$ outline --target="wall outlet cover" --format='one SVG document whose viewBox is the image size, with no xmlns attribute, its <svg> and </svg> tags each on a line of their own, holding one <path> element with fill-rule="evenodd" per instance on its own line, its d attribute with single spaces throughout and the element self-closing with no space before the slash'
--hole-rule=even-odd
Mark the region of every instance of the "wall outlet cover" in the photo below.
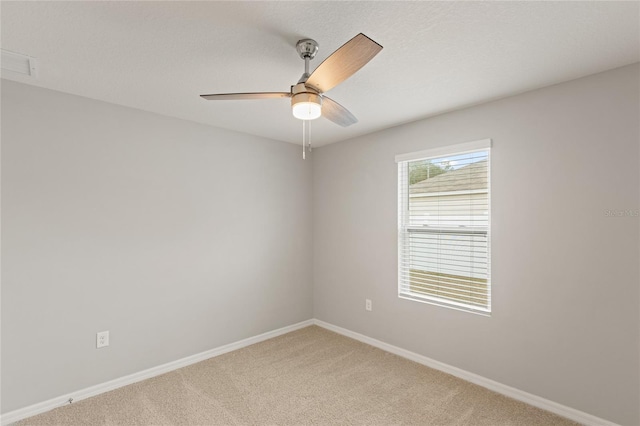
<svg viewBox="0 0 640 426">
<path fill-rule="evenodd" d="M 96 348 L 99 348 L 109 346 L 109 331 L 104 331 L 102 332 L 98 332 L 96 336 Z"/>
</svg>

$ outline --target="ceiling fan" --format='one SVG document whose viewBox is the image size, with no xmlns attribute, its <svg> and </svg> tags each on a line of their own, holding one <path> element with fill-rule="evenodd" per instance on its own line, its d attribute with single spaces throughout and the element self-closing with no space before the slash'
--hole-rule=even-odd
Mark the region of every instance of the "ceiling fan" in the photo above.
<svg viewBox="0 0 640 426">
<path fill-rule="evenodd" d="M 322 62 L 313 72 L 309 75 L 309 62 L 316 56 L 319 46 L 315 40 L 309 39 L 299 40 L 296 45 L 296 49 L 300 56 L 305 62 L 305 70 L 297 84 L 292 85 L 289 92 L 228 93 L 201 95 L 202 98 L 209 100 L 243 100 L 285 98 L 291 98 L 292 112 L 295 117 L 302 120 L 312 120 L 322 116 L 339 125 L 346 127 L 357 122 L 356 117 L 345 108 L 324 94 L 348 78 L 369 62 L 383 47 L 365 35 L 360 33 L 343 45 Z"/>
</svg>

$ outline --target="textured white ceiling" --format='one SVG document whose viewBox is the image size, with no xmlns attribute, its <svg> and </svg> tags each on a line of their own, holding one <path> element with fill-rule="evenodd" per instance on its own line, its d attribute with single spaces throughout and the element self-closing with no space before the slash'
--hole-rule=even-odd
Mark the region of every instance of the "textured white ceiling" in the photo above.
<svg viewBox="0 0 640 426">
<path fill-rule="evenodd" d="M 463 107 L 640 61 L 639 2 L 231 2 L 92 2 L 1 2 L 1 48 L 30 55 L 40 60 L 37 80 L 3 73 L 4 78 L 279 140 L 301 143 L 301 122 L 292 117 L 288 99 L 213 102 L 201 99 L 198 95 L 208 93 L 259 91 L 288 91 L 303 72 L 304 64 L 294 49 L 299 38 L 314 38 L 321 46 L 317 57 L 311 64 L 312 69 L 346 41 L 361 31 L 385 47 L 380 54 L 350 79 L 329 92 L 329 96 L 348 108 L 361 121 L 346 129 L 321 118 L 313 122 L 313 143 L 319 146 Z"/>
</svg>

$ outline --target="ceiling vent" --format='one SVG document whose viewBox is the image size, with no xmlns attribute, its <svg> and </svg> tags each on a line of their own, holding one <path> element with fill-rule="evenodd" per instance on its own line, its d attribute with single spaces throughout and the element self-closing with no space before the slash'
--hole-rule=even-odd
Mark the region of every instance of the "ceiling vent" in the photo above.
<svg viewBox="0 0 640 426">
<path fill-rule="evenodd" d="M 1 49 L 1 59 L 0 61 L 2 72 L 8 71 L 12 73 L 15 73 L 30 77 L 37 77 L 37 61 L 35 58 L 25 55 Z"/>
</svg>

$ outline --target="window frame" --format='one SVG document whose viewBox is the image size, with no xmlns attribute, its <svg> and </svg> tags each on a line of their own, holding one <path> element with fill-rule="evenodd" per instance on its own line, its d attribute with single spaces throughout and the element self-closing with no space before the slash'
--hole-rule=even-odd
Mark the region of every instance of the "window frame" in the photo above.
<svg viewBox="0 0 640 426">
<path fill-rule="evenodd" d="M 395 159 L 398 165 L 398 297 L 400 298 L 486 316 L 490 316 L 492 309 L 491 290 L 492 286 L 491 277 L 491 153 L 492 142 L 490 138 L 477 141 L 440 147 L 421 151 L 397 155 Z M 409 162 L 421 160 L 428 160 L 457 155 L 467 154 L 482 151 L 487 152 L 487 190 L 469 190 L 468 194 L 487 192 L 487 226 L 480 229 L 455 229 L 444 226 L 440 228 L 426 228 L 410 224 L 409 215 L 410 194 L 408 177 Z M 487 253 L 486 267 L 487 271 L 487 304 L 486 308 L 442 298 L 403 290 L 403 282 L 406 286 L 406 270 L 403 276 L 403 266 L 411 256 L 411 251 L 405 251 L 411 233 L 431 233 L 437 235 L 486 235 Z"/>
</svg>

